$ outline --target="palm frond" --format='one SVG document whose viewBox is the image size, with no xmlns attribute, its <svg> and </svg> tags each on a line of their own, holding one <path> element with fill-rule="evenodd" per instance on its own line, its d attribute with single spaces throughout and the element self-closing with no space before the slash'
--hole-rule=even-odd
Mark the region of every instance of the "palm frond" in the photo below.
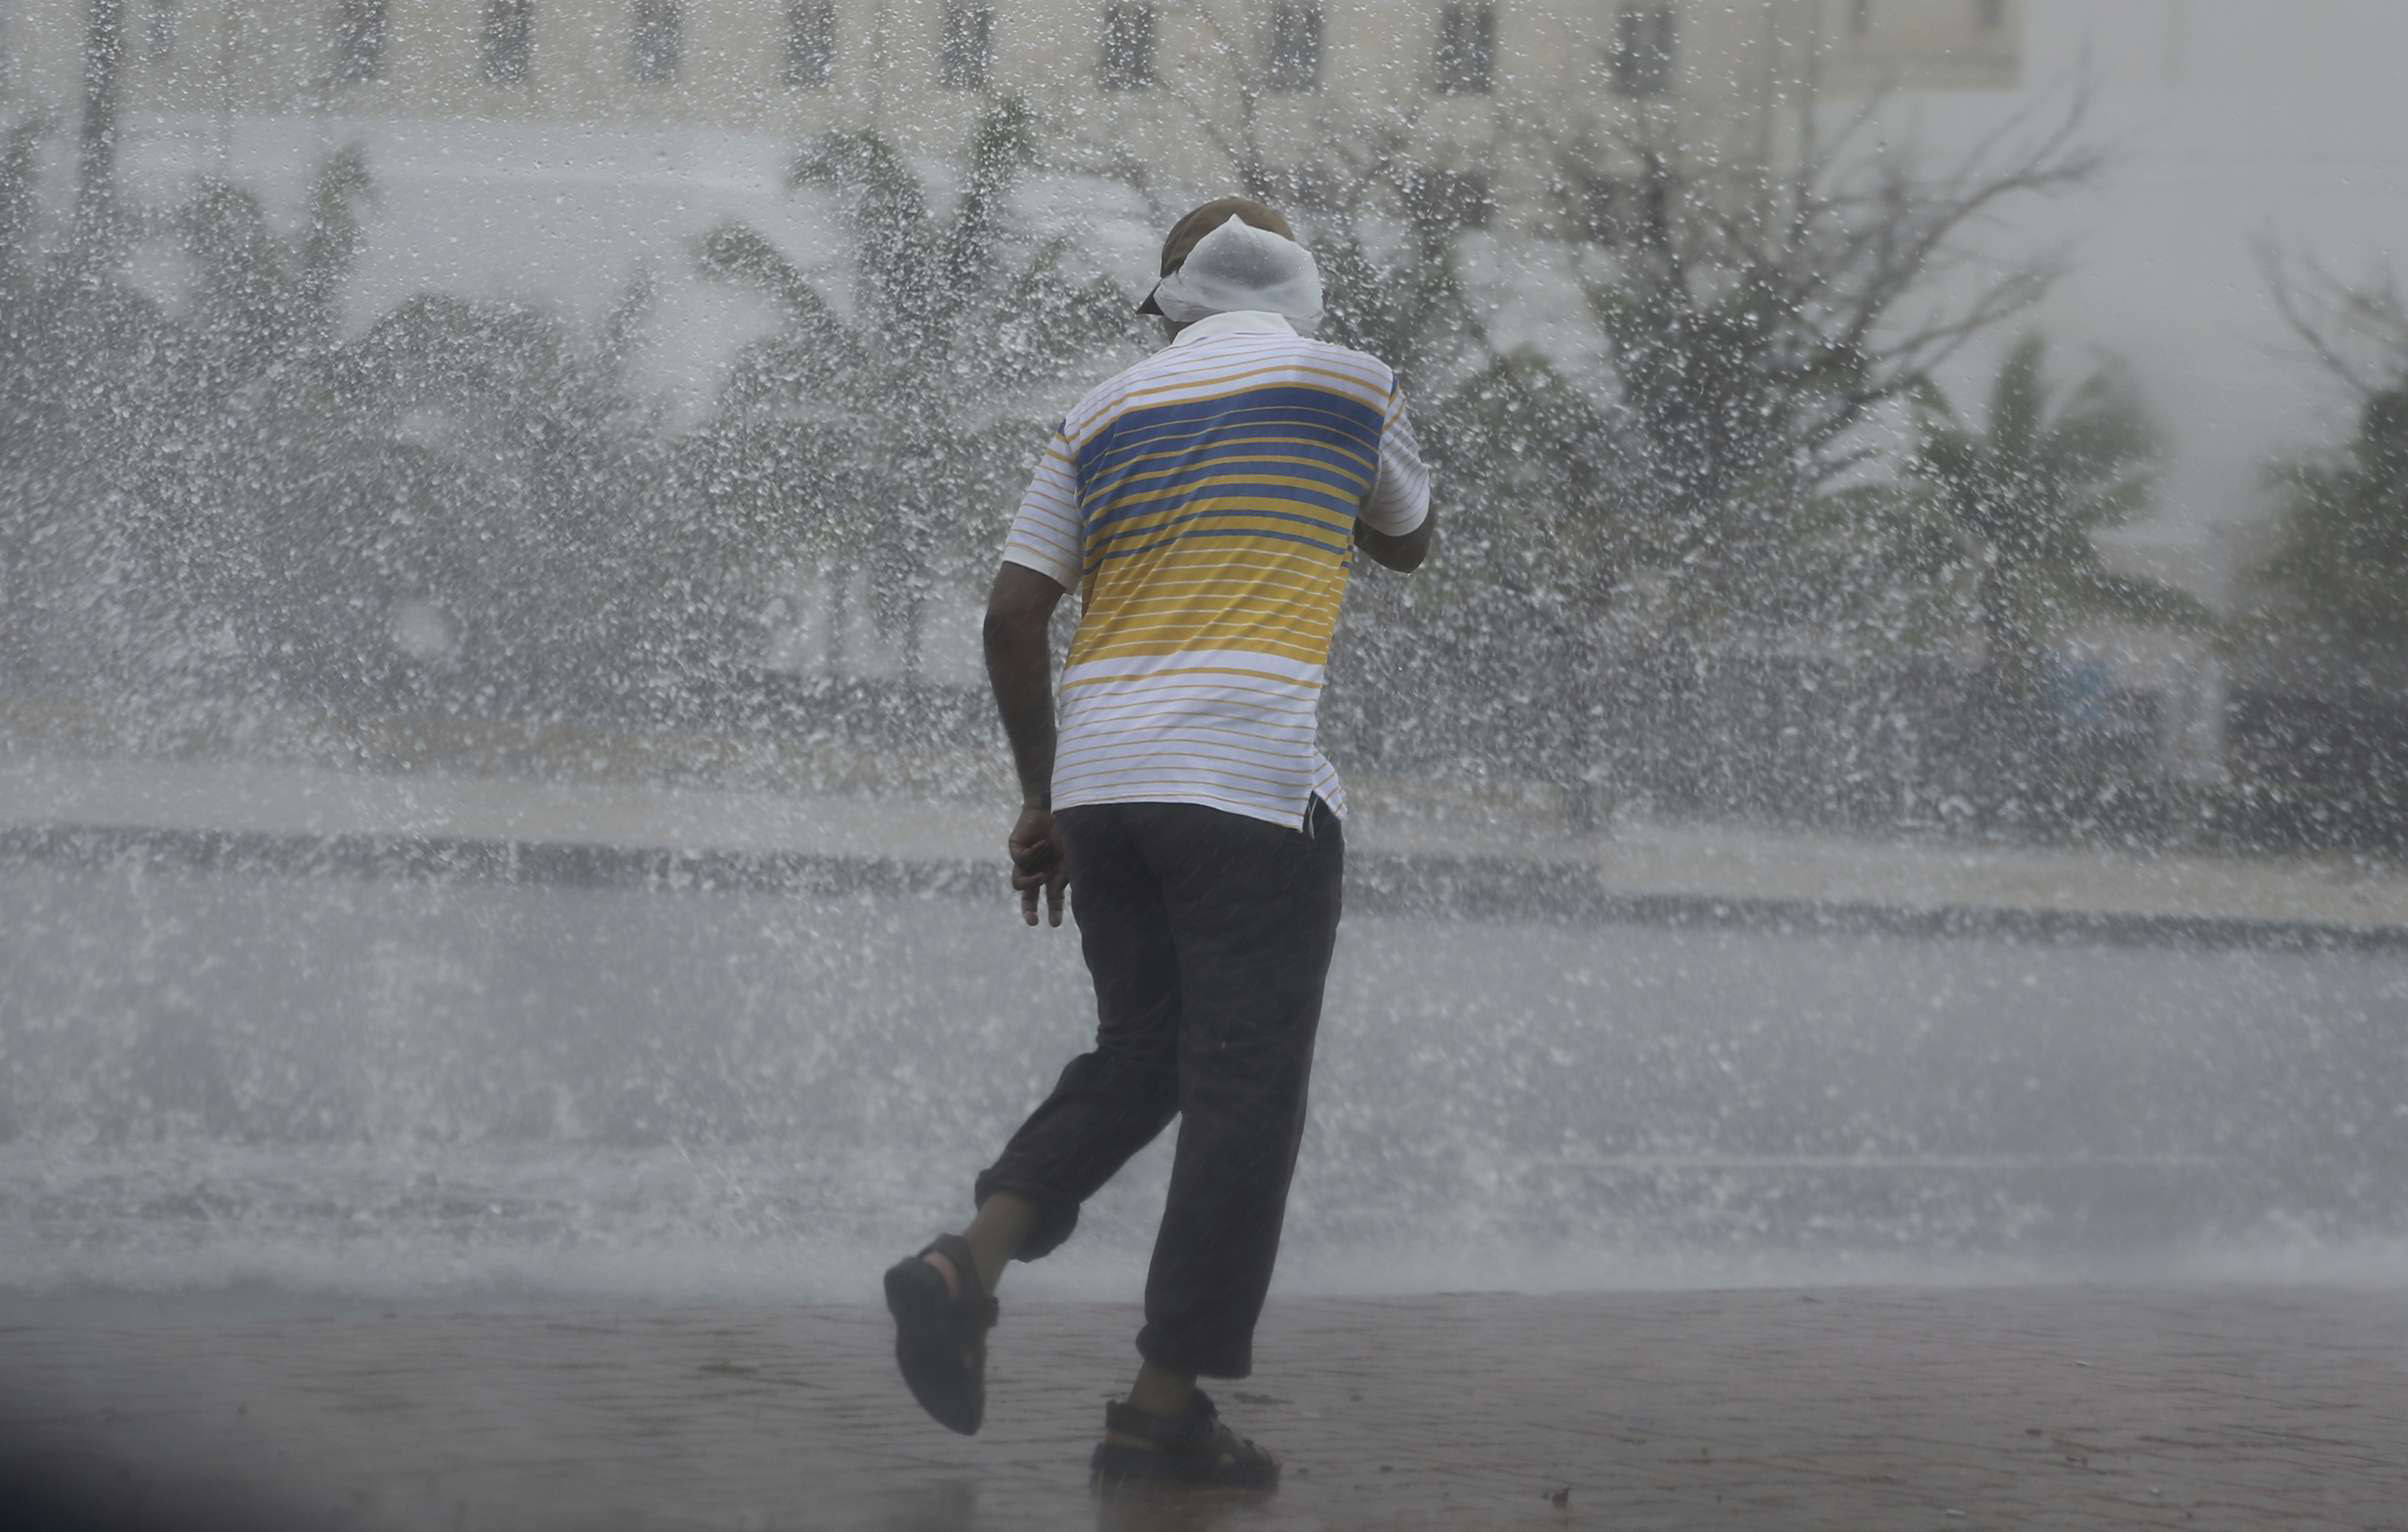
<svg viewBox="0 0 2408 1532">
<path fill-rule="evenodd" d="M 30 114 L 11 126 L 0 144 L 0 272 L 31 269 L 34 257 L 33 236 L 39 203 L 39 157 L 42 140 L 49 134 L 49 121 L 41 114 Z"/>
<path fill-rule="evenodd" d="M 2155 507 L 2157 482 L 2153 473 L 2139 473 L 2085 495 L 2080 502 L 2080 527 L 2085 530 L 2103 530 L 2123 526 L 2141 518 Z"/>
<path fill-rule="evenodd" d="M 1013 96 L 981 114 L 966 148 L 967 175 L 955 214 L 942 239 L 942 285 L 938 322 L 946 322 L 958 314 L 992 259 L 1002 233 L 1006 203 L 1013 185 L 1037 159 L 1036 114 L 1026 101 Z"/>
<path fill-rule="evenodd" d="M 377 201 L 378 189 L 370 168 L 364 144 L 354 142 L 337 151 L 321 165 L 311 187 L 310 215 L 297 264 L 305 314 L 295 317 L 313 328 L 313 341 L 324 342 L 335 329 L 338 297 L 365 246 L 367 235 L 356 205 Z"/>
<path fill-rule="evenodd" d="M 2197 596 L 2172 585 L 2140 577 L 2113 574 L 2093 568 L 2059 569 L 2051 582 L 2061 602 L 2075 613 L 2124 621 L 2135 625 L 2204 632 L 2218 627 L 2219 615 Z"/>
<path fill-rule="evenodd" d="M 1996 453 L 2012 462 L 2029 458 L 2042 431 L 2047 405 L 2044 373 L 2047 341 L 2039 331 L 2025 333 L 2011 350 L 1994 383 L 1989 402 L 1988 435 Z"/>
<path fill-rule="evenodd" d="M 843 322 L 802 271 L 765 235 L 750 225 L 728 219 L 701 236 L 695 243 L 696 262 L 704 274 L 720 281 L 752 285 L 777 301 L 795 327 L 812 330 L 842 330 Z"/>
<path fill-rule="evenodd" d="M 1915 379 L 1903 395 L 1921 423 L 1935 423 L 1950 427 L 1960 426 L 1959 416 L 1945 389 L 1933 378 L 1925 374 Z"/>
<path fill-rule="evenodd" d="M 1952 425 L 1928 427 L 1917 446 L 1916 465 L 1921 473 L 1939 483 L 1943 489 L 1956 494 L 1971 494 L 1987 462 L 1985 444 L 1968 431 Z"/>
<path fill-rule="evenodd" d="M 2070 484 L 2083 485 L 2123 479 L 2137 473 L 2153 471 L 2166 454 L 2166 430 L 2145 402 L 2127 366 L 2110 358 L 2074 386 L 2035 453 Z"/>
<path fill-rule="evenodd" d="M 793 185 L 819 184 L 833 188 L 845 199 L 844 222 L 855 246 L 858 299 L 865 321 L 885 331 L 893 344 L 904 346 L 924 345 L 944 292 L 949 234 L 938 228 L 929 211 L 925 190 L 906 158 L 874 130 L 832 132 L 797 160 L 788 178 Z"/>
</svg>

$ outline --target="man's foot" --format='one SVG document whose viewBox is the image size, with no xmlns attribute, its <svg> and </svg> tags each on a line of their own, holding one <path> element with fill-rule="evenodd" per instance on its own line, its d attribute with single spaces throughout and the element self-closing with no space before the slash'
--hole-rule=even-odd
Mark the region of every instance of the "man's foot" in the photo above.
<svg viewBox="0 0 2408 1532">
<path fill-rule="evenodd" d="M 1210 1399 L 1198 1389 L 1186 1414 L 1174 1417 L 1155 1416 L 1118 1401 L 1107 1405 L 1105 1439 L 1096 1448 L 1091 1461 L 1092 1483 L 1100 1490 L 1126 1483 L 1163 1483 L 1259 1490 L 1275 1489 L 1280 1479 L 1279 1463 L 1268 1451 L 1233 1432 L 1220 1418 Z"/>
<path fill-rule="evenodd" d="M 919 1258 L 937 1271 L 944 1281 L 949 1295 L 958 1299 L 962 1287 L 959 1267 L 940 1251 L 932 1247 Z"/>
<path fill-rule="evenodd" d="M 920 1254 L 897 1263 L 884 1274 L 887 1303 L 897 1325 L 896 1354 L 900 1370 L 914 1397 L 939 1423 L 962 1435 L 975 1435 L 983 1422 L 986 1334 L 1000 1314 L 995 1300 L 983 1291 L 969 1246 L 959 1236 L 945 1235 Z M 930 1256 L 943 1256 L 942 1266 Z"/>
</svg>

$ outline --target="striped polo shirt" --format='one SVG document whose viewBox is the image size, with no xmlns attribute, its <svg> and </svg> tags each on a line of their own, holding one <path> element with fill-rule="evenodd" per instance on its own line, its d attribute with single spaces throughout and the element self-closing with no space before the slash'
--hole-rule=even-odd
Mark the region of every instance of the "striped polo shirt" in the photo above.
<svg viewBox="0 0 2408 1532">
<path fill-rule="evenodd" d="M 1429 486 L 1393 372 L 1364 353 L 1303 338 L 1277 314 L 1218 314 L 1182 330 L 1173 344 L 1096 389 L 1061 424 L 1012 523 L 1003 557 L 1082 592 L 1082 616 L 1061 676 L 1054 807 L 1121 802 L 1188 802 L 1287 825 L 1301 825 L 1316 794 L 1341 816 L 1346 809 L 1339 777 L 1317 747 L 1317 710 L 1359 520 L 1392 536 L 1417 530 L 1428 514 Z"/>
</svg>

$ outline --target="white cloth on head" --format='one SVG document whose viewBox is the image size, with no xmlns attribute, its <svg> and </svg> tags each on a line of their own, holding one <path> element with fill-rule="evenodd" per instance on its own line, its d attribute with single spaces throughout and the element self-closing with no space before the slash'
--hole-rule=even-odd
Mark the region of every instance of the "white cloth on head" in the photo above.
<svg viewBox="0 0 2408 1532">
<path fill-rule="evenodd" d="M 1235 215 L 1202 238 L 1193 248 L 1180 268 L 1160 283 L 1153 296 L 1164 317 L 1178 324 L 1189 324 L 1216 314 L 1244 311 L 1275 313 L 1305 331 L 1318 324 L 1324 307 L 1322 279 L 1315 258 L 1297 242 L 1248 224 Z"/>
</svg>

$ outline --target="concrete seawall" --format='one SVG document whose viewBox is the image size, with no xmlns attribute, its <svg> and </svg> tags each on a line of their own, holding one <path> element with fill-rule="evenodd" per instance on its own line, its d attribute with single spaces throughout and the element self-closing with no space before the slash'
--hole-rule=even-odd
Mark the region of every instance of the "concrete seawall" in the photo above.
<svg viewBox="0 0 2408 1532">
<path fill-rule="evenodd" d="M 287 765 L 22 759 L 0 769 L 0 858 L 84 865 L 123 863 L 260 874 L 517 882 L 691 891 L 847 891 L 1002 898 L 1001 806 L 859 794 L 805 795 L 486 777 L 373 776 Z M 2377 951 L 2408 950 L 2408 877 L 2335 859 L 2248 859 L 1877 843 L 1726 828 L 1627 825 L 1603 836 L 1549 834 L 1502 813 L 1419 814 L 1375 801 L 1350 822 L 1350 904 L 1372 911 L 1846 934 Z"/>
</svg>

